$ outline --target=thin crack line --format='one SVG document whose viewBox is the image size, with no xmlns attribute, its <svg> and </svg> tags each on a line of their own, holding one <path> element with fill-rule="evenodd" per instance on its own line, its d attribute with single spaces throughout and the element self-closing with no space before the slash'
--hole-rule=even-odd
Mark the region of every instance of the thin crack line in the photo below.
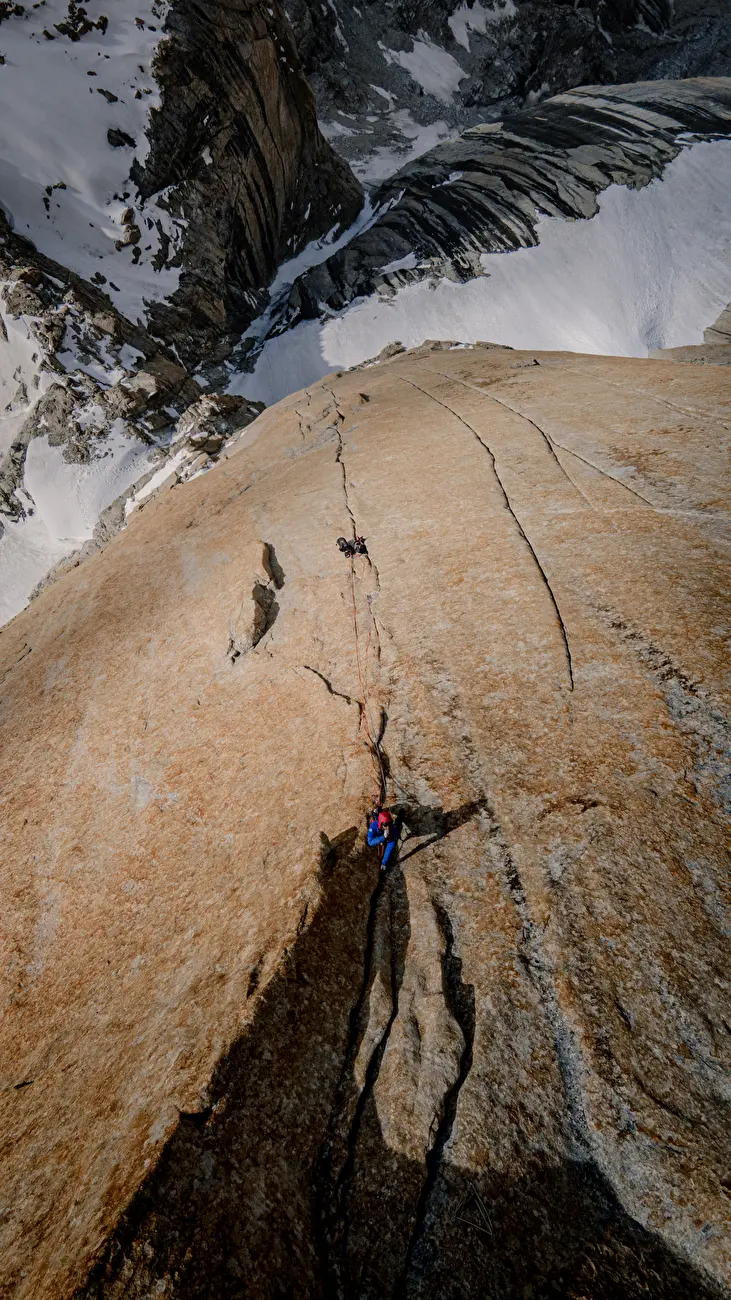
<svg viewBox="0 0 731 1300">
<path fill-rule="evenodd" d="M 345 506 L 351 522 L 353 530 L 353 537 L 357 536 L 357 530 L 356 521 L 350 504 L 347 483 L 346 469 L 343 459 L 344 446 L 342 436 L 339 430 L 335 428 L 335 436 L 337 440 L 338 447 L 335 458 L 336 462 L 340 467 L 342 476 L 342 486 Z"/>
<path fill-rule="evenodd" d="M 375 979 L 374 959 L 375 939 L 380 901 L 387 887 L 387 875 L 379 871 L 379 877 L 371 897 L 367 922 L 361 986 L 356 1001 L 350 1011 L 347 1038 L 339 1080 L 334 1096 L 327 1128 L 316 1162 L 315 1201 L 317 1250 L 325 1296 L 340 1294 L 337 1282 L 339 1267 L 333 1254 L 329 1231 L 340 1223 L 347 1230 L 347 1216 L 342 1213 L 343 1202 L 347 1202 L 349 1184 L 354 1169 L 356 1149 L 365 1108 L 377 1080 L 385 1048 L 398 1012 L 398 989 L 393 984 L 395 965 L 393 931 L 393 879 L 388 879 L 389 925 L 391 978 L 391 1010 L 388 1022 L 369 1059 L 363 1085 L 358 1095 L 353 1115 L 347 1123 L 347 1092 L 353 1080 L 355 1062 L 362 1045 L 367 1025 L 366 1007 Z M 336 1175 L 333 1165 L 333 1152 L 342 1120 L 347 1124 L 344 1160 Z"/>
<path fill-rule="evenodd" d="M 323 673 L 310 665 L 303 664 L 302 667 L 315 676 L 324 684 L 329 694 L 335 698 L 341 699 L 349 705 L 357 708 L 362 720 L 363 704 L 346 693 L 337 690 Z"/>
<path fill-rule="evenodd" d="M 435 371 L 454 382 L 459 383 L 486 398 L 497 402 L 533 426 L 544 438 L 551 448 L 557 447 L 593 469 L 636 497 L 653 510 L 659 509 L 650 500 L 615 476 L 558 441 L 545 431 L 529 417 L 506 402 L 490 393 L 485 392 L 476 386 L 439 371 Z M 591 504 L 578 486 L 574 485 L 588 503 Z M 572 483 L 573 482 L 561 465 L 560 467 Z M 560 462 L 553 451 L 554 457 L 560 466 Z"/>
<path fill-rule="evenodd" d="M 457 1075 L 442 1097 L 443 1112 L 438 1121 L 434 1140 L 425 1156 L 426 1173 L 420 1190 L 403 1268 L 394 1288 L 393 1295 L 398 1300 L 405 1296 L 415 1254 L 427 1231 L 427 1224 L 433 1197 L 444 1163 L 444 1153 L 452 1137 L 461 1091 L 472 1068 L 475 1030 L 474 986 L 465 986 L 461 980 L 462 962 L 456 955 L 453 927 L 447 910 L 432 897 L 432 903 L 444 946 L 441 959 L 443 996 L 445 1007 L 462 1032 L 463 1042 Z"/>
<path fill-rule="evenodd" d="M 722 416 L 712 414 L 700 408 L 687 408 L 676 404 L 665 398 L 639 390 L 629 389 L 603 375 L 598 375 L 599 381 L 616 388 L 623 392 L 628 393 L 665 406 L 674 411 L 696 417 L 702 417 L 712 423 L 721 424 L 723 428 L 727 428 Z M 585 379 L 590 372 L 577 370 L 570 367 L 562 367 L 571 373 L 579 375 Z"/>
<path fill-rule="evenodd" d="M 468 421 L 447 404 L 411 380 L 399 375 L 402 382 L 409 384 L 449 412 L 463 424 L 472 434 L 489 456 L 494 476 L 502 495 L 506 508 L 512 517 L 520 535 L 528 549 L 538 570 L 551 602 L 558 622 L 566 659 L 570 691 L 574 691 L 574 682 L 572 658 L 565 624 L 556 598 L 546 573 L 533 546 L 512 506 L 498 471 L 494 454 L 490 447 Z"/>
<path fill-rule="evenodd" d="M 556 444 L 550 435 L 532 419 L 510 405 L 502 399 L 495 396 L 491 393 L 484 392 L 477 387 L 457 377 L 448 375 L 430 367 L 429 369 L 445 378 L 461 385 L 480 394 L 485 399 L 495 401 L 532 426 L 539 434 L 543 440 L 550 454 L 563 475 L 574 489 L 584 500 L 591 509 L 596 508 L 579 486 L 571 478 L 557 456 L 555 449 Z"/>
</svg>

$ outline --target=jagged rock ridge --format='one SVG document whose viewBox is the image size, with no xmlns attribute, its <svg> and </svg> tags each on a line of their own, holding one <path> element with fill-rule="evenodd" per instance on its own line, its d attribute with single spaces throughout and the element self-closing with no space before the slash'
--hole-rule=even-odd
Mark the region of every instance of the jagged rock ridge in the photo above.
<svg viewBox="0 0 731 1300">
<path fill-rule="evenodd" d="M 338 310 L 360 296 L 378 291 L 393 292 L 399 285 L 438 275 L 462 282 L 488 271 L 483 255 L 535 245 L 538 213 L 572 219 L 591 217 L 597 212 L 597 196 L 613 182 L 640 188 L 658 175 L 689 138 L 704 139 L 728 135 L 731 125 L 731 78 L 719 78 L 608 87 L 582 87 L 498 123 L 466 130 L 459 139 L 439 146 L 396 174 L 376 191 L 372 199 L 380 214 L 375 223 L 327 261 L 307 272 L 293 287 L 287 310 L 274 328 L 285 328 L 301 318 L 319 318 L 325 309 Z"/>
<path fill-rule="evenodd" d="M 315 0 L 288 0 L 287 11 L 293 24 L 304 69 L 315 90 L 319 117 L 335 148 L 368 180 L 382 178 L 443 135 L 507 115 L 576 86 L 731 74 L 731 15 L 722 0 L 626 0 L 620 3 L 586 0 L 579 4 L 556 3 L 552 0 L 505 0 L 456 4 L 454 0 L 376 0 L 365 7 L 342 1 L 324 6 Z"/>
<path fill-rule="evenodd" d="M 490 1293 L 494 1296 L 727 1297 L 727 911 L 723 882 L 729 773 L 724 605 L 728 527 L 729 368 L 437 345 L 324 381 L 263 414 L 223 466 L 144 505 L 103 553 L 66 575 L 0 634 L 4 750 L 7 1027 L 3 1044 L 3 1289 L 17 1296 L 89 1296 L 440 1296 Z M 369 738 L 378 737 L 390 803 L 404 806 L 408 833 L 397 868 L 383 880 L 363 842 L 363 816 L 381 776 Z M 334 540 L 355 526 L 369 541 L 353 577 Z"/>
</svg>

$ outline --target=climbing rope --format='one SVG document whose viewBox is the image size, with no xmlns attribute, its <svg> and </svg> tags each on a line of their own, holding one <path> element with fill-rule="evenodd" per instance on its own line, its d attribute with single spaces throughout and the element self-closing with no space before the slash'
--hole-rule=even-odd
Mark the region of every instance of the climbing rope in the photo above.
<svg viewBox="0 0 731 1300">
<path fill-rule="evenodd" d="M 380 747 L 378 733 L 374 731 L 370 717 L 367 680 L 368 676 L 368 658 L 371 636 L 371 628 L 369 627 L 365 656 L 365 674 L 361 662 L 355 579 L 355 568 L 354 557 L 350 556 L 350 581 L 354 635 L 357 671 L 363 704 L 362 719 L 368 740 L 376 792 L 376 801 L 380 804 L 386 797 L 386 774 Z"/>
</svg>

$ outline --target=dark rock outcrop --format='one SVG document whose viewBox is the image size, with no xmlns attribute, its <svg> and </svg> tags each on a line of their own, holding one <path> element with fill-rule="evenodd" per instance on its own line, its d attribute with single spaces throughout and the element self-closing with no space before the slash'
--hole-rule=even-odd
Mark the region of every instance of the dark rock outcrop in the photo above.
<svg viewBox="0 0 731 1300">
<path fill-rule="evenodd" d="M 326 5 L 317 0 L 289 0 L 286 8 L 295 29 L 302 63 L 315 91 L 320 119 L 341 123 L 332 136 L 334 147 L 353 163 L 366 159 L 376 146 L 405 144 L 393 111 L 407 109 L 420 125 L 442 119 L 451 127 L 463 128 L 520 110 L 527 103 L 579 85 L 731 74 L 731 13 L 725 0 L 587 0 L 574 4 L 551 0 L 491 0 L 479 5 L 461 4 L 463 30 L 455 20 L 456 0 L 378 0 L 363 6 L 351 4 Z M 442 99 L 427 91 L 387 52 L 412 53 L 415 39 L 445 52 L 465 74 Z M 389 104 L 374 88 L 378 86 L 393 97 Z"/>
<path fill-rule="evenodd" d="M 26 504 L 18 493 L 23 477 L 28 446 L 35 436 L 46 435 L 51 446 L 63 446 L 65 460 L 88 460 L 117 417 L 134 422 L 129 431 L 147 443 L 153 431 L 172 427 L 176 417 L 160 408 L 175 402 L 180 412 L 201 394 L 198 387 L 162 341 L 121 314 L 101 287 L 84 279 L 39 251 L 11 228 L 0 209 L 0 300 L 10 318 L 23 316 L 38 346 L 39 369 L 53 375 L 53 382 L 36 400 L 33 392 L 23 394 L 22 406 L 28 406 L 28 415 L 0 462 L 0 536 L 3 530 L 2 517 L 17 521 L 26 515 Z M 107 383 L 101 383 L 81 367 L 108 374 Z M 66 348 L 65 365 L 57 358 Z"/>
<path fill-rule="evenodd" d="M 708 138 L 731 133 L 731 78 L 716 78 L 674 82 L 654 82 L 606 88 L 588 86 L 574 90 L 496 124 L 468 129 L 459 139 L 441 145 L 397 173 L 374 193 L 374 203 L 382 212 L 377 221 L 343 249 L 305 275 L 293 286 L 286 312 L 278 327 L 321 315 L 324 306 L 337 311 L 357 297 L 435 275 L 463 281 L 483 273 L 481 255 L 535 245 L 538 213 L 569 218 L 591 217 L 597 210 L 597 195 L 614 182 L 639 188 L 660 174 L 683 146 L 680 137 Z M 382 269 L 411 255 L 413 264 L 389 271 Z"/>
</svg>

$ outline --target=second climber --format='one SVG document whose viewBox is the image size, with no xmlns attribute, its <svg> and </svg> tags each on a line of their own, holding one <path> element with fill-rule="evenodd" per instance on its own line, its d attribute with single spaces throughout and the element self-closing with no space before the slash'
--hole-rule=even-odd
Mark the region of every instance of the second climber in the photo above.
<svg viewBox="0 0 731 1300">
<path fill-rule="evenodd" d="M 386 870 L 398 844 L 401 818 L 400 813 L 395 822 L 391 813 L 380 806 L 376 806 L 370 816 L 368 825 L 367 840 L 368 846 L 379 848 L 380 864 L 381 870 Z"/>
</svg>

